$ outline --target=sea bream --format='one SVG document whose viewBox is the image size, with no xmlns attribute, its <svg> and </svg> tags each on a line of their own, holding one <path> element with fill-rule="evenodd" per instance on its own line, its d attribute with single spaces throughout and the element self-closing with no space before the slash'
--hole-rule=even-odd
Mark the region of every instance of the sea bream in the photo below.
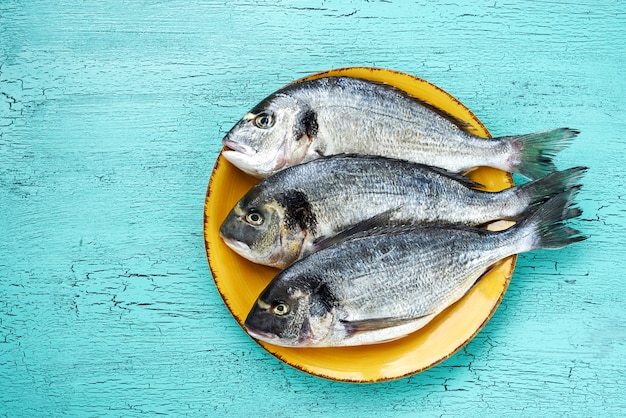
<svg viewBox="0 0 626 418">
<path fill-rule="evenodd" d="M 388 84 L 351 77 L 325 77 L 288 85 L 265 98 L 240 120 L 223 139 L 223 156 L 243 171 L 259 178 L 263 178 L 284 168 L 324 156 L 343 153 L 352 153 L 392 157 L 439 167 L 455 172 L 466 172 L 478 166 L 488 166 L 519 174 L 534 180 L 556 170 L 552 157 L 570 143 L 579 131 L 563 128 L 524 135 L 485 139 L 467 132 L 466 123 Z"/>
<path fill-rule="evenodd" d="M 437 315 L 468 292 L 477 280 L 497 262 L 511 255 L 538 249 L 557 249 L 585 239 L 578 231 L 565 225 L 562 220 L 581 214 L 579 210 L 570 206 L 571 193 L 566 192 L 552 198 L 541 206 L 534 208 L 528 217 L 504 231 L 496 232 L 474 227 L 441 226 L 419 227 L 410 226 L 375 229 L 361 235 L 357 235 L 312 254 L 280 272 L 261 293 L 251 309 L 244 324 L 247 331 L 252 337 L 275 345 L 299 347 L 347 346 L 379 343 L 400 338 L 423 327 Z"/>
<path fill-rule="evenodd" d="M 283 268 L 315 250 L 317 243 L 363 223 L 370 222 L 376 225 L 451 223 L 470 225 L 481 225 L 497 220 L 515 220 L 530 207 L 577 185 L 587 168 L 579 167 L 552 173 L 540 179 L 499 192 L 477 191 L 478 185 L 466 177 L 437 168 L 390 158 L 352 155 L 336 155 L 318 159 L 283 170 L 263 180 L 249 191 L 233 208 L 221 225 L 220 235 L 229 247 L 247 259 L 257 263 Z"/>
</svg>

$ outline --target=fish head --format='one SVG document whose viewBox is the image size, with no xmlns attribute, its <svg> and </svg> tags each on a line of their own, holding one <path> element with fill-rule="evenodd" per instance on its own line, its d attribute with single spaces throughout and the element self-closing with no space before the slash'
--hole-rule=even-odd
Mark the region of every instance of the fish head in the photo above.
<svg viewBox="0 0 626 418">
<path fill-rule="evenodd" d="M 226 245 L 243 257 L 253 262 L 283 269 L 302 257 L 306 240 L 312 240 L 317 226 L 317 220 L 307 196 L 300 191 L 292 189 L 283 189 L 275 185 L 276 176 L 263 181 L 252 188 L 234 207 L 223 222 L 220 228 L 220 234 Z"/>
<path fill-rule="evenodd" d="M 243 171 L 258 178 L 264 178 L 284 168 L 291 166 L 316 158 L 320 155 L 311 149 L 314 137 L 317 133 L 317 116 L 306 103 L 287 94 L 277 92 L 260 103 L 242 118 L 227 134 L 222 141 L 224 147 L 222 154 L 226 159 Z"/>
<path fill-rule="evenodd" d="M 299 224 L 291 221 L 286 208 L 282 203 L 272 198 L 266 198 L 254 188 L 237 203 L 224 220 L 220 228 L 220 235 L 227 246 L 243 257 L 255 263 L 266 265 L 279 268 L 284 268 L 300 258 L 306 233 Z"/>
<path fill-rule="evenodd" d="M 333 309 L 329 301 L 324 299 L 324 293 L 317 292 L 311 286 L 316 282 L 305 277 L 299 277 L 294 280 L 280 280 L 281 275 L 290 275 L 286 269 L 263 291 L 253 306 L 246 319 L 244 325 L 249 335 L 257 339 L 271 344 L 290 347 L 303 347 L 316 345 L 329 335 L 333 320 Z"/>
</svg>

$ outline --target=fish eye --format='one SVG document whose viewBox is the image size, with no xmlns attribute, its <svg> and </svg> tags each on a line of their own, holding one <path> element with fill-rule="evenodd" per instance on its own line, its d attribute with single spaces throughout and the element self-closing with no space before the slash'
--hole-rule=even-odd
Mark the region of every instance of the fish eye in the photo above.
<svg viewBox="0 0 626 418">
<path fill-rule="evenodd" d="M 247 222 L 252 225 L 257 225 L 257 226 L 262 224 L 264 220 L 262 215 L 258 212 L 253 210 L 248 213 L 245 217 L 246 222 Z"/>
<path fill-rule="evenodd" d="M 288 304 L 284 302 L 278 302 L 272 305 L 272 312 L 277 315 L 281 316 L 286 314 L 289 313 L 290 309 Z"/>
<path fill-rule="evenodd" d="M 274 116 L 268 113 L 260 113 L 255 117 L 254 122 L 257 127 L 263 129 L 267 129 L 273 126 L 274 124 Z"/>
</svg>

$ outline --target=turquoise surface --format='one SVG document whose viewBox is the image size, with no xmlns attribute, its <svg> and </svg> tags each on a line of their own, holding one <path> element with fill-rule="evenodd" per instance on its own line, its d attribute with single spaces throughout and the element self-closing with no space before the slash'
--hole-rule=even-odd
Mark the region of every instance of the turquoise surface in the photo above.
<svg viewBox="0 0 626 418">
<path fill-rule="evenodd" d="M 0 1 L 0 416 L 346 416 L 619 416 L 626 409 L 625 214 L 624 184 L 626 113 L 625 51 L 626 3 L 619 1 L 490 1 L 486 2 L 316 1 L 25 1 Z M 203 207 L 207 183 L 224 134 L 247 110 L 272 91 L 297 78 L 320 70 L 353 65 L 391 68 L 421 77 L 448 91 L 471 109 L 495 136 L 568 126 L 582 131 L 574 144 L 557 157 L 558 167 L 590 166 L 579 201 L 585 212 L 576 224 L 591 238 L 567 249 L 522 254 L 501 306 L 486 327 L 460 352 L 431 370 L 400 380 L 370 385 L 330 382 L 292 369 L 266 353 L 241 330 L 223 304 L 210 276 L 203 243 Z"/>
</svg>

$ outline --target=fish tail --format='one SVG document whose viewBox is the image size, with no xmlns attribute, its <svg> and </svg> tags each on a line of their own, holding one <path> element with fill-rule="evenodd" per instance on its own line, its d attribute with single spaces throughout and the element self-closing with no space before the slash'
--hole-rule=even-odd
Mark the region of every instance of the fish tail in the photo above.
<svg viewBox="0 0 626 418">
<path fill-rule="evenodd" d="M 589 170 L 587 167 L 579 166 L 581 167 L 575 167 L 561 171 L 557 171 L 517 187 L 516 194 L 528 207 L 542 203 L 551 197 L 568 190 L 576 186 L 580 186 L 580 182 L 585 173 Z"/>
<path fill-rule="evenodd" d="M 567 147 L 580 132 L 576 130 L 568 128 L 559 128 L 556 129 L 518 136 L 501 137 L 500 139 L 510 143 L 514 151 L 510 158 L 509 162 L 511 166 L 510 171 L 520 174 L 531 179 L 537 179 L 557 170 L 553 159 L 558 152 Z"/>
<path fill-rule="evenodd" d="M 574 206 L 574 199 L 581 187 L 577 185 L 551 198 L 541 205 L 530 210 L 531 213 L 515 227 L 519 232 L 523 231 L 522 235 L 530 238 L 529 251 L 535 249 L 558 249 L 583 240 L 588 239 L 581 232 L 564 224 L 566 220 L 578 217 L 582 214 L 582 210 Z"/>
</svg>

